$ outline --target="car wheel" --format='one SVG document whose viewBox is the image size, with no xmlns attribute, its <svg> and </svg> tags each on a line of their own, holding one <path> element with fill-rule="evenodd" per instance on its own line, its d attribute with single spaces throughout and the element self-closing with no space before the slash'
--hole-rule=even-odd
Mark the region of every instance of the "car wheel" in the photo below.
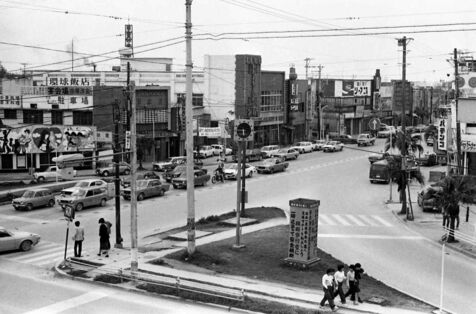
<svg viewBox="0 0 476 314">
<path fill-rule="evenodd" d="M 107 170 L 102 173 L 102 174 L 104 177 L 108 177 L 109 176 L 109 172 Z"/>
<path fill-rule="evenodd" d="M 269 172 L 271 173 L 269 174 L 273 174 L 274 172 L 274 168 L 271 168 Z"/>
<path fill-rule="evenodd" d="M 45 182 L 45 178 L 42 176 L 41 176 L 37 178 L 38 183 L 42 183 Z"/>
<path fill-rule="evenodd" d="M 375 181 L 374 180 L 370 180 L 370 182 L 372 185 Z"/>
<path fill-rule="evenodd" d="M 294 159 L 297 160 L 298 159 L 298 155 L 295 155 Z"/>
<path fill-rule="evenodd" d="M 28 204 L 27 206 L 27 210 L 30 211 L 33 209 L 33 205 L 32 204 Z"/>
<path fill-rule="evenodd" d="M 142 201 L 144 199 L 144 195 L 145 194 L 141 193 L 137 196 L 137 200 L 140 201 Z"/>
<path fill-rule="evenodd" d="M 32 245 L 32 241 L 28 240 L 26 240 L 21 243 L 20 248 L 23 251 L 29 251 L 31 249 Z"/>
<path fill-rule="evenodd" d="M 84 207 L 83 203 L 78 203 L 76 206 L 75 210 L 77 211 L 81 211 Z"/>
<path fill-rule="evenodd" d="M 129 169 L 125 169 L 124 172 L 125 175 L 129 175 L 130 174 L 130 170 Z"/>
<path fill-rule="evenodd" d="M 106 205 L 106 199 L 102 198 L 104 199 L 101 199 L 100 205 L 101 207 L 105 207 Z"/>
<path fill-rule="evenodd" d="M 54 199 L 50 199 L 48 203 L 49 208 L 50 207 L 54 207 L 55 203 L 55 200 Z"/>
<path fill-rule="evenodd" d="M 248 176 L 250 178 L 252 178 L 253 174 L 253 170 L 252 172 L 251 170 Z"/>
<path fill-rule="evenodd" d="M 162 190 L 160 190 L 158 195 L 161 196 L 165 195 L 164 194 L 164 190 L 160 189 Z"/>
<path fill-rule="evenodd" d="M 246 157 L 245 160 L 246 163 L 249 163 L 249 157 Z"/>
</svg>

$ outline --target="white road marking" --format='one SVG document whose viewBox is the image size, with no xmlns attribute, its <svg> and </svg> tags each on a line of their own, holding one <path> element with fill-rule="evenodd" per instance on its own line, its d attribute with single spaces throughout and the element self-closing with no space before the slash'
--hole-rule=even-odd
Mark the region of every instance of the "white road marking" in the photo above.
<svg viewBox="0 0 476 314">
<path fill-rule="evenodd" d="M 376 215 L 372 215 L 373 218 L 379 221 L 384 225 L 388 227 L 392 227 L 392 224 L 391 224 L 385 220 L 381 217 Z"/>
<path fill-rule="evenodd" d="M 360 219 L 364 220 L 367 223 L 372 226 L 377 226 L 379 225 L 368 216 L 364 215 L 358 215 Z"/>
<path fill-rule="evenodd" d="M 343 217 L 340 216 L 342 215 L 336 214 L 332 214 L 332 216 L 341 224 L 339 225 L 350 226 L 350 223 L 346 221 Z"/>
<path fill-rule="evenodd" d="M 380 235 L 369 235 L 349 234 L 318 234 L 318 237 L 325 238 L 347 238 L 372 239 L 393 240 L 427 240 L 423 237 L 421 236 L 402 236 Z"/>
<path fill-rule="evenodd" d="M 365 223 L 364 223 L 361 221 L 355 216 L 351 214 L 346 214 L 346 217 L 350 220 L 354 222 L 354 224 L 358 225 L 359 226 L 366 226 Z"/>
<path fill-rule="evenodd" d="M 326 215 L 325 214 L 321 214 L 320 216 L 319 214 L 319 220 L 323 222 L 323 224 L 328 225 L 336 225 L 336 223 Z"/>
<path fill-rule="evenodd" d="M 96 290 L 91 292 L 72 298 L 49 305 L 38 309 L 27 312 L 24 314 L 54 314 L 63 312 L 67 310 L 79 307 L 81 305 L 89 303 L 107 297 L 113 293 L 108 293 L 104 290 Z"/>
<path fill-rule="evenodd" d="M 41 219 L 39 219 L 31 218 L 27 217 L 7 215 L 0 214 L 0 220 L 8 220 L 19 221 L 28 223 L 41 224 L 45 224 L 49 222 Z"/>
</svg>

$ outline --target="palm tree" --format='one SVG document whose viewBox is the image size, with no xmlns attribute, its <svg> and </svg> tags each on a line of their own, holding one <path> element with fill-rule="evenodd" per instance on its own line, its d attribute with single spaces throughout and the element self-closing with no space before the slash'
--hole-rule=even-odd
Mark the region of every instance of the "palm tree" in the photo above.
<svg viewBox="0 0 476 314">
<path fill-rule="evenodd" d="M 394 136 L 388 138 L 385 144 L 385 152 L 398 152 L 396 153 L 390 153 L 387 159 L 389 164 L 390 176 L 393 181 L 397 183 L 397 189 L 400 194 L 400 201 L 402 204 L 401 210 L 399 214 L 407 214 L 407 219 L 413 219 L 413 215 L 409 215 L 407 208 L 407 191 L 410 198 L 409 187 L 409 183 L 411 180 L 415 180 L 421 184 L 425 182 L 419 168 L 414 163 L 414 159 L 407 157 L 409 155 L 415 155 L 416 152 L 423 152 L 423 148 L 415 139 L 411 137 L 409 132 L 403 132 L 402 130 L 398 130 Z M 405 163 L 406 167 L 403 166 L 403 158 L 405 158 Z"/>
<path fill-rule="evenodd" d="M 437 184 L 442 188 L 435 195 L 437 202 L 445 212 L 449 215 L 450 221 L 449 236 L 448 234 L 447 242 L 457 242 L 454 235 L 455 221 L 459 213 L 459 203 L 463 201 L 470 201 L 471 197 L 476 193 L 476 185 L 472 182 L 468 176 L 447 176 Z"/>
</svg>

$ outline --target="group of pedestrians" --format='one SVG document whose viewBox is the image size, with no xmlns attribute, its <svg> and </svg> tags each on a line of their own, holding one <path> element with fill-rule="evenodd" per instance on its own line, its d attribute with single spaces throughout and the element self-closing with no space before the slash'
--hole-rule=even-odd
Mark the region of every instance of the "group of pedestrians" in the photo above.
<svg viewBox="0 0 476 314">
<path fill-rule="evenodd" d="M 324 308 L 326 301 L 328 302 L 333 312 L 338 310 L 338 308 L 334 302 L 335 297 L 339 295 L 341 304 L 346 304 L 346 299 L 349 295 L 351 300 L 355 306 L 363 302 L 359 296 L 360 290 L 360 283 L 364 271 L 361 267 L 361 263 L 357 263 L 354 265 L 350 265 L 346 274 L 344 270 L 344 265 L 337 265 L 337 271 L 332 268 L 327 269 L 326 274 L 323 275 L 322 279 L 322 283 L 324 294 L 324 296 L 320 303 L 321 308 Z M 344 294 L 344 284 L 349 289 Z"/>
<path fill-rule="evenodd" d="M 112 224 L 104 219 L 105 218 L 100 218 L 98 222 L 100 224 L 99 229 L 99 241 L 100 243 L 98 256 L 106 255 L 104 256 L 109 258 L 109 251 L 111 247 L 109 237 L 110 239 L 111 228 Z M 84 233 L 84 229 L 81 225 L 80 221 L 76 220 L 74 224 L 75 226 L 75 230 L 72 239 L 74 242 L 74 257 L 82 257 L 81 252 L 82 254 L 82 244 L 85 238 Z"/>
</svg>

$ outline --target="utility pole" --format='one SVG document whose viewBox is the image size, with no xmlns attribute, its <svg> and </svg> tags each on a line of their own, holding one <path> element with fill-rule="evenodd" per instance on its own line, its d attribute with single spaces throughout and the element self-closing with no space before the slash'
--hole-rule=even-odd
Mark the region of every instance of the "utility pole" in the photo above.
<svg viewBox="0 0 476 314">
<path fill-rule="evenodd" d="M 433 87 L 430 87 L 430 111 L 429 122 L 431 126 L 432 123 L 433 107 Z"/>
<path fill-rule="evenodd" d="M 186 121 L 186 145 L 187 167 L 186 173 L 187 175 L 187 239 L 188 243 L 187 250 L 189 256 L 193 255 L 195 251 L 195 216 L 194 183 L 194 167 L 193 144 L 193 120 L 192 97 L 192 70 L 193 66 L 192 59 L 192 34 L 191 11 L 192 0 L 186 0 L 186 21 L 185 26 L 186 30 L 185 34 L 186 42 L 186 101 L 185 109 Z M 197 130 L 198 128 L 198 120 L 197 122 Z"/>
<path fill-rule="evenodd" d="M 306 98 L 305 115 L 305 133 L 304 135 L 306 140 L 309 140 L 310 123 L 309 122 L 310 119 L 309 114 L 310 111 L 309 108 L 311 105 L 311 81 L 308 74 L 309 72 L 311 58 L 306 58 L 304 59 L 305 63 L 305 75 L 307 82 Z"/>
<path fill-rule="evenodd" d="M 74 41 L 72 38 L 71 45 L 71 71 L 74 71 Z"/>
<path fill-rule="evenodd" d="M 461 128 L 459 119 L 458 114 L 458 107 L 459 89 L 458 78 L 459 80 L 458 67 L 458 55 L 457 48 L 454 48 L 454 55 L 455 77 L 455 101 L 456 129 L 456 138 L 457 154 L 456 158 L 457 164 L 457 169 L 456 174 L 463 174 L 462 162 L 461 157 Z"/>
<path fill-rule="evenodd" d="M 137 158 L 136 135 L 136 96 L 134 83 L 129 84 L 129 90 L 131 97 L 131 122 L 130 126 L 131 136 L 131 173 L 130 171 L 131 179 L 131 199 L 130 203 L 131 213 L 131 271 L 134 278 L 135 274 L 138 270 L 138 240 L 137 217 L 136 175 L 137 167 Z"/>
<path fill-rule="evenodd" d="M 321 95 L 320 97 L 321 91 L 321 72 L 324 67 L 320 63 L 318 66 L 318 92 L 317 96 L 319 109 L 319 118 L 318 122 L 319 126 L 318 125 L 319 135 L 319 139 L 322 140 L 323 138 L 323 127 L 322 122 L 323 124 L 322 117 L 322 110 Z"/>
<path fill-rule="evenodd" d="M 114 130 L 114 155 L 113 159 L 115 166 L 115 177 L 114 181 L 115 187 L 115 221 L 116 225 L 115 229 L 116 231 L 116 242 L 114 246 L 116 248 L 122 248 L 122 242 L 123 240 L 121 234 L 121 222 L 120 215 L 121 217 L 120 208 L 120 181 L 119 152 L 120 154 L 119 145 L 119 126 L 120 112 L 118 102 L 116 102 L 113 111 L 115 129 Z"/>
</svg>

